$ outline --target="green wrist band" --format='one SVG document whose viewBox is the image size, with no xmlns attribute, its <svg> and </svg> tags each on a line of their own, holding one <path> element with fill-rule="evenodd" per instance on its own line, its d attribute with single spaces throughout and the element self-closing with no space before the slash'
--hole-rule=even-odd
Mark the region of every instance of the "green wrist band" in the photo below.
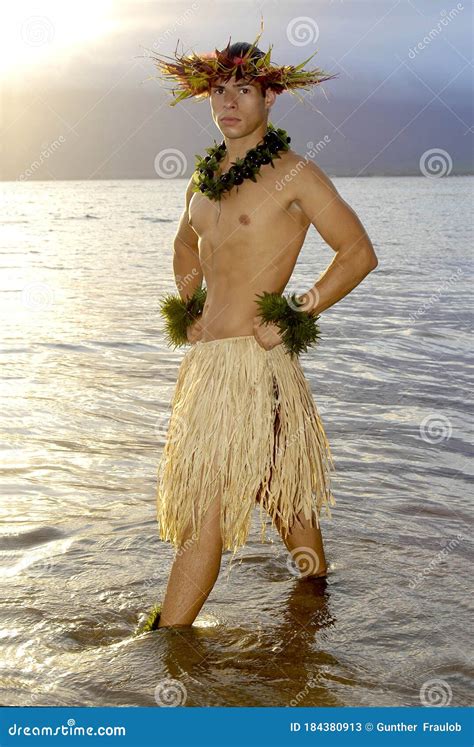
<svg viewBox="0 0 474 747">
<path fill-rule="evenodd" d="M 184 301 L 179 294 L 166 294 L 160 302 L 160 314 L 165 318 L 165 332 L 167 339 L 168 345 L 175 347 L 179 347 L 190 343 L 187 337 L 187 329 L 202 313 L 207 295 L 207 288 L 198 287 L 194 292 L 191 297 Z"/>
<path fill-rule="evenodd" d="M 306 312 L 297 310 L 298 303 L 295 293 L 290 296 L 291 306 L 288 298 L 277 293 L 269 293 L 264 291 L 261 295 L 257 294 L 259 310 L 259 314 L 264 324 L 274 323 L 279 328 L 286 351 L 292 356 L 297 356 L 319 341 L 320 331 L 317 322 L 319 315 L 313 316 Z M 202 313 L 207 296 L 207 289 L 201 287 L 196 289 L 190 298 L 186 302 L 177 294 L 166 294 L 160 303 L 160 312 L 165 320 L 165 332 L 168 344 L 176 348 L 188 344 L 187 329 Z"/>
<path fill-rule="evenodd" d="M 259 299 L 257 303 L 260 309 L 259 314 L 265 324 L 273 323 L 277 325 L 280 331 L 283 343 L 288 353 L 291 357 L 300 355 L 303 351 L 307 351 L 308 347 L 319 342 L 320 331 L 317 322 L 319 315 L 312 316 L 307 311 L 297 311 L 298 303 L 296 294 L 286 297 L 276 293 L 269 293 L 264 291 L 263 294 L 256 294 Z"/>
</svg>

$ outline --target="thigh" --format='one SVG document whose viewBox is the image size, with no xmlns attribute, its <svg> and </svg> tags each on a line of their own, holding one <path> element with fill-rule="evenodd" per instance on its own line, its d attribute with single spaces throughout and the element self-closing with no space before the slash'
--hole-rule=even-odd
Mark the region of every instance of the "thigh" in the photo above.
<svg viewBox="0 0 474 747">
<path fill-rule="evenodd" d="M 216 495 L 212 500 L 203 515 L 201 521 L 199 536 L 193 528 L 192 520 L 190 521 L 186 529 L 183 542 L 180 549 L 187 549 L 192 545 L 195 549 L 199 549 L 203 547 L 213 548 L 222 551 L 221 514 L 221 500 L 220 495 Z"/>
</svg>

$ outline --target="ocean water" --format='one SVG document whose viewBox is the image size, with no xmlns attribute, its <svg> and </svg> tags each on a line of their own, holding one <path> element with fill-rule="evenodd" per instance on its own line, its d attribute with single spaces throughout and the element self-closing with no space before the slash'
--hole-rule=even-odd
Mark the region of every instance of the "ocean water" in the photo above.
<svg viewBox="0 0 474 747">
<path fill-rule="evenodd" d="M 297 579 L 288 566 L 288 554 L 274 529 L 268 543 L 261 544 L 257 508 L 249 541 L 227 573 L 230 553 L 225 553 L 218 581 L 192 628 L 132 636 L 139 617 L 163 596 L 173 555 L 172 546 L 159 540 L 155 518 L 156 467 L 163 446 L 174 384 L 183 351 L 166 348 L 158 307 L 160 296 L 173 287 L 172 242 L 184 201 L 185 180 L 28 182 L 0 183 L 4 219 L 0 236 L 1 377 L 0 700 L 1 705 L 82 706 L 155 706 L 171 691 L 179 706 L 413 706 L 440 703 L 453 706 L 472 705 L 470 552 L 471 548 L 469 403 L 473 178 L 334 178 L 335 184 L 363 221 L 376 248 L 380 265 L 352 293 L 322 315 L 320 347 L 300 357 L 326 429 L 336 467 L 333 488 L 337 504 L 322 528 L 330 570 L 326 582 Z M 286 291 L 310 287 L 334 256 L 312 227 Z"/>
</svg>

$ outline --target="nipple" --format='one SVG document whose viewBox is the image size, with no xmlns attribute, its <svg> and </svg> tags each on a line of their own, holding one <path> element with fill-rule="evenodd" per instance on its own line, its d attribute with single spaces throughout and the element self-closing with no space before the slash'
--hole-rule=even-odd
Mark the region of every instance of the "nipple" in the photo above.
<svg viewBox="0 0 474 747">
<path fill-rule="evenodd" d="M 241 214 L 239 217 L 239 222 L 244 225 L 249 225 L 251 221 L 250 217 L 246 214 Z"/>
</svg>

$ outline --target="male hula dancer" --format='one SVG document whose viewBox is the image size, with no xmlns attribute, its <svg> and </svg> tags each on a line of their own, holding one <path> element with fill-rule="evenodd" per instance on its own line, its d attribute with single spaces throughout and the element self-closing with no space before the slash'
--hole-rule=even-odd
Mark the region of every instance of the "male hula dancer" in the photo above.
<svg viewBox="0 0 474 747">
<path fill-rule="evenodd" d="M 174 242 L 173 267 L 179 294 L 167 298 L 162 307 L 171 343 L 189 345 L 179 369 L 165 446 L 160 460 L 157 505 L 160 537 L 177 547 L 163 603 L 155 607 L 147 629 L 192 625 L 219 575 L 222 550 L 236 550 L 246 544 L 254 506 L 259 505 L 264 540 L 267 513 L 304 577 L 325 577 L 327 568 L 319 522 L 320 509 L 336 504 L 330 488 L 330 470 L 335 467 L 322 423 L 297 355 L 317 340 L 317 316 L 353 290 L 379 263 L 362 223 L 323 171 L 312 161 L 291 150 L 287 133 L 268 122 L 270 110 L 279 92 L 321 83 L 336 76 L 292 66 L 276 67 L 256 45 L 261 31 L 253 45 L 237 42 L 216 53 L 175 58 L 175 63 L 156 60 L 160 73 L 180 86 L 171 105 L 189 96 L 209 97 L 213 120 L 224 137 L 220 146 L 207 149 L 207 157 L 197 157 L 197 166 L 187 186 L 185 206 Z M 291 299 L 282 297 L 311 223 L 336 254 L 331 263 L 312 287 Z"/>
</svg>

